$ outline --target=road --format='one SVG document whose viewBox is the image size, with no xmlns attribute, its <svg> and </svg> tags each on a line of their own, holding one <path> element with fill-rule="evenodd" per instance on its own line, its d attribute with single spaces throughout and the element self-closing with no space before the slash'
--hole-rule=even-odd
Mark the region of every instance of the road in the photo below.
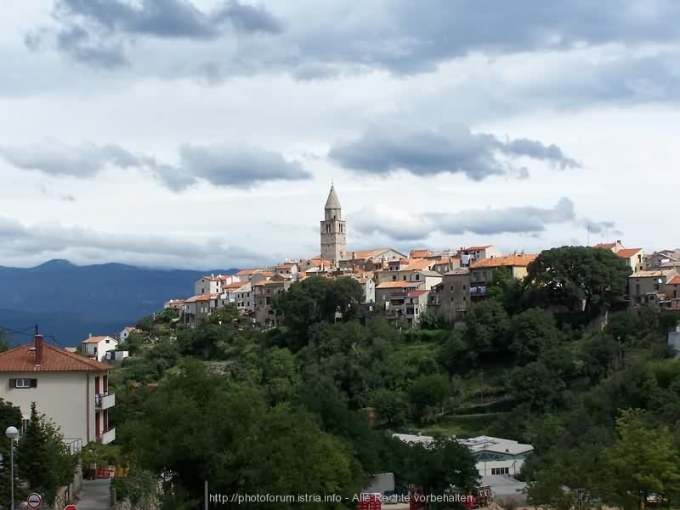
<svg viewBox="0 0 680 510">
<path fill-rule="evenodd" d="M 98 479 L 94 480 L 84 480 L 81 492 L 76 503 L 78 510 L 109 510 L 110 506 L 110 485 L 111 483 L 109 479 Z"/>
</svg>

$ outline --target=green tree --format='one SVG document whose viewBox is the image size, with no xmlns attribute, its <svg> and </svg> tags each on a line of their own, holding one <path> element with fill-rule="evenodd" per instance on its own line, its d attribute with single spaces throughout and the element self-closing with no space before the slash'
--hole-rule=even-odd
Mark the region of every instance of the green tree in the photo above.
<svg viewBox="0 0 680 510">
<path fill-rule="evenodd" d="M 389 426 L 394 426 L 403 424 L 408 416 L 409 404 L 408 396 L 405 392 L 387 389 L 388 388 L 380 388 L 373 391 L 369 400 L 370 405 L 375 409 L 379 419 Z"/>
<path fill-rule="evenodd" d="M 2 461 L 0 472 L 0 505 L 9 507 L 9 503 L 11 496 L 10 440 L 5 437 L 4 432 L 8 427 L 13 426 L 20 430 L 22 419 L 22 413 L 20 408 L 14 406 L 9 402 L 0 399 L 0 433 L 2 433 L 0 440 L 0 454 Z M 18 470 L 15 469 L 15 500 L 19 501 L 27 495 L 21 486 L 18 474 Z"/>
<path fill-rule="evenodd" d="M 533 286 L 543 291 L 547 306 L 563 306 L 572 311 L 581 311 L 582 302 L 586 312 L 592 312 L 595 305 L 599 307 L 611 307 L 614 303 L 623 299 L 627 292 L 628 284 L 631 269 L 626 261 L 609 250 L 576 246 L 567 246 L 543 251 L 528 267 L 528 272 L 524 286 Z"/>
<path fill-rule="evenodd" d="M 157 474 L 172 473 L 173 499 L 198 508 L 202 500 L 204 480 L 209 480 L 212 492 L 226 494 L 317 494 L 332 493 L 349 495 L 360 489 L 363 476 L 360 466 L 354 458 L 349 444 L 322 431 L 307 412 L 285 404 L 271 407 L 257 388 L 231 383 L 227 378 L 207 373 L 203 364 L 183 362 L 176 375 L 169 376 L 160 388 L 144 402 L 144 418 L 125 424 L 121 431 L 121 437 L 136 467 Z M 253 504 L 248 508 L 270 508 L 272 503 Z M 281 504 L 279 508 L 298 508 L 294 505 Z"/>
<path fill-rule="evenodd" d="M 512 317 L 508 326 L 508 335 L 510 339 L 510 348 L 514 353 L 519 364 L 523 365 L 537 360 L 541 354 L 559 345 L 561 334 L 553 314 L 538 308 L 532 308 Z"/>
<path fill-rule="evenodd" d="M 632 409 L 623 411 L 617 422 L 618 437 L 616 442 L 606 453 L 607 462 L 610 468 L 610 477 L 605 498 L 609 502 L 628 509 L 643 508 L 647 497 L 651 493 L 666 495 L 676 492 L 680 484 L 680 455 L 677 444 L 669 431 L 664 426 L 656 426 L 650 423 L 644 411 Z"/>
<path fill-rule="evenodd" d="M 276 312 L 282 314 L 284 318 L 283 323 L 288 329 L 292 349 L 298 350 L 305 345 L 309 330 L 313 325 L 321 323 L 334 323 L 339 313 L 345 321 L 355 316 L 363 299 L 363 290 L 360 284 L 352 278 L 340 278 L 333 280 L 323 277 L 311 277 L 292 284 L 287 291 L 274 296 L 273 305 Z"/>
<path fill-rule="evenodd" d="M 6 330 L 0 328 L 0 352 L 3 352 L 9 350 L 9 336 Z"/>
<path fill-rule="evenodd" d="M 22 479 L 26 480 L 30 490 L 40 493 L 48 504 L 52 504 L 59 489 L 72 481 L 77 461 L 75 456 L 71 454 L 67 445 L 62 441 L 62 437 L 57 427 L 37 411 L 35 402 L 31 406 L 31 413 L 29 421 L 18 443 L 16 453 L 16 462 L 19 473 Z"/>
<path fill-rule="evenodd" d="M 476 466 L 476 462 L 470 449 L 455 439 L 446 437 L 436 437 L 433 445 L 425 445 L 421 443 L 412 444 L 403 450 L 403 466 L 399 473 L 408 483 L 418 488 L 421 494 L 443 494 L 449 491 L 452 486 L 464 490 L 472 491 L 477 488 L 479 475 Z"/>
</svg>

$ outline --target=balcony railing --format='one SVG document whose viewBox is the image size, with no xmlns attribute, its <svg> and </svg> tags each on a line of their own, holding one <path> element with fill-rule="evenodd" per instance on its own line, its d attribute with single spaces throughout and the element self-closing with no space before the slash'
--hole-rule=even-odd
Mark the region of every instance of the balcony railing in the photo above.
<svg viewBox="0 0 680 510">
<path fill-rule="evenodd" d="M 109 409 L 115 405 L 115 393 L 101 393 L 95 395 L 95 407 L 102 410 Z"/>
<path fill-rule="evenodd" d="M 103 444 L 108 444 L 112 442 L 116 439 L 116 430 L 114 426 L 108 430 L 99 434 L 97 437 L 97 442 Z"/>
</svg>

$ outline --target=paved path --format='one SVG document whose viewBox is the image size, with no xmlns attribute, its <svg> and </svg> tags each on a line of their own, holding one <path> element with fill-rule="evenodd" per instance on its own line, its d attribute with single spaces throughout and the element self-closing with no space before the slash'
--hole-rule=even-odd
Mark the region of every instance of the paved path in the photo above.
<svg viewBox="0 0 680 510">
<path fill-rule="evenodd" d="M 110 506 L 110 479 L 98 479 L 96 480 L 84 480 L 81 492 L 75 504 L 78 510 L 109 510 Z"/>
</svg>

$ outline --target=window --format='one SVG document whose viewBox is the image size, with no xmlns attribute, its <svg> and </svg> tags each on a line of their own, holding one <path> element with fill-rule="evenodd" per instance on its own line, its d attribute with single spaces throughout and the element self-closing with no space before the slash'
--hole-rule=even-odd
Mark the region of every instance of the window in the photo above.
<svg viewBox="0 0 680 510">
<path fill-rule="evenodd" d="M 505 468 L 492 468 L 491 470 L 491 474 L 494 475 L 498 475 L 509 474 L 509 468 L 507 467 L 503 467 Z"/>
<path fill-rule="evenodd" d="M 23 389 L 32 388 L 37 388 L 37 379 L 19 378 L 17 379 L 10 379 L 9 382 L 11 388 Z"/>
<path fill-rule="evenodd" d="M 420 274 L 416 274 L 415 276 L 415 280 L 418 280 L 416 281 L 420 280 Z"/>
<path fill-rule="evenodd" d="M 30 422 L 30 419 L 22 419 L 21 424 L 21 434 L 24 434 Z"/>
</svg>

